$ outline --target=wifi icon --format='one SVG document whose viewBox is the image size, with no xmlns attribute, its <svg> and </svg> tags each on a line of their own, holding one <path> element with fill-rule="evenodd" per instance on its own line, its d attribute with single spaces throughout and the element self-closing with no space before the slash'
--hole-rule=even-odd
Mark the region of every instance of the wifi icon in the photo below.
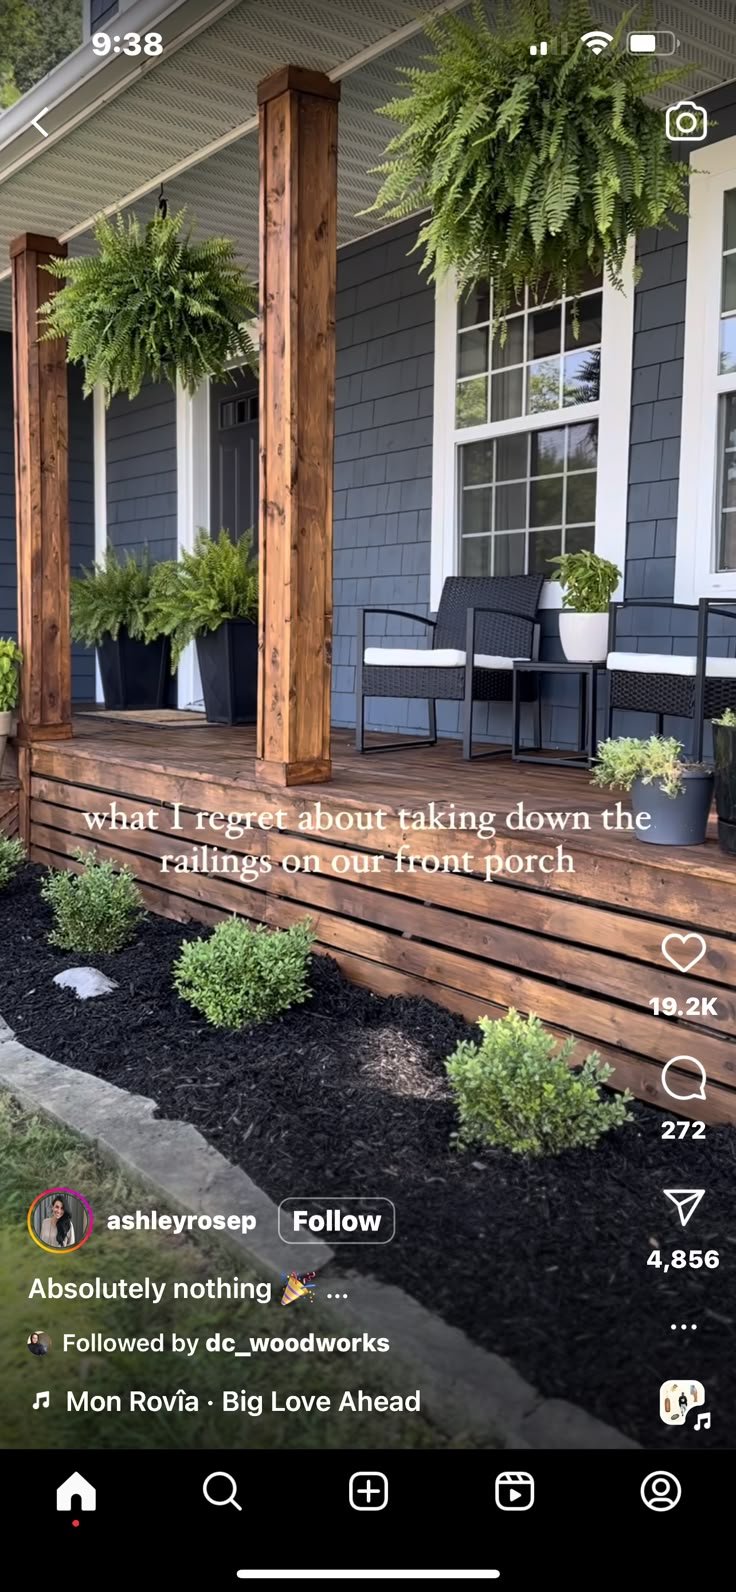
<svg viewBox="0 0 736 1592">
<path fill-rule="evenodd" d="M 613 42 L 613 35 L 603 30 L 591 30 L 582 36 L 580 42 L 584 44 L 596 55 L 600 55 Z"/>
</svg>

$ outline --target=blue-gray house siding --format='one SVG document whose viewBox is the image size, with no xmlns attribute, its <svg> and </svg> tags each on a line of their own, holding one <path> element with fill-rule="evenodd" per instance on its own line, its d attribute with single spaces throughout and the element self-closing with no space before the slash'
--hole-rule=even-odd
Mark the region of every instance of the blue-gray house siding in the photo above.
<svg viewBox="0 0 736 1592">
<path fill-rule="evenodd" d="M 167 384 L 146 384 L 134 401 L 119 393 L 112 399 L 106 418 L 107 488 L 107 530 L 109 542 L 119 550 L 141 551 L 146 544 L 154 560 L 177 557 L 177 493 L 176 404 L 174 390 Z"/>
</svg>

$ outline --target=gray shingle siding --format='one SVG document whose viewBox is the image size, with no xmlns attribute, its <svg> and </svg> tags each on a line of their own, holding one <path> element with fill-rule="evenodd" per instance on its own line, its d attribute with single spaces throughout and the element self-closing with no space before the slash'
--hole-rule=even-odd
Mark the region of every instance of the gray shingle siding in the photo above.
<svg viewBox="0 0 736 1592">
<path fill-rule="evenodd" d="M 111 400 L 106 423 L 108 540 L 118 549 L 140 550 L 147 545 L 154 560 L 177 557 L 177 496 L 176 403 L 174 391 L 168 384 L 147 384 L 133 401 L 120 394 Z"/>
<path fill-rule="evenodd" d="M 10 334 L 4 332 L 0 337 L 0 634 L 17 636 L 16 577 L 16 550 L 12 373 L 12 343 Z M 81 375 L 70 366 L 68 381 L 69 403 L 69 500 L 72 573 L 77 572 L 81 565 L 91 563 L 94 556 L 93 434 L 91 401 L 83 400 Z M 94 696 L 94 661 L 90 650 L 75 644 L 72 649 L 72 694 L 75 701 L 92 700 Z"/>
</svg>

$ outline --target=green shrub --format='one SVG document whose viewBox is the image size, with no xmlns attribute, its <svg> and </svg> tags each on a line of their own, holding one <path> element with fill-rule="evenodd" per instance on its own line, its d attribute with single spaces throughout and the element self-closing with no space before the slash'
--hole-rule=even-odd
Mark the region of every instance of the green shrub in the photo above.
<svg viewBox="0 0 736 1592">
<path fill-rule="evenodd" d="M 49 942 L 64 950 L 89 953 L 119 951 L 130 942 L 145 914 L 140 893 L 128 866 L 117 868 L 111 861 L 98 861 L 95 853 L 78 850 L 72 854 L 83 865 L 80 873 L 50 871 L 41 887 L 43 898 L 51 905 L 56 927 L 49 936 Z"/>
<path fill-rule="evenodd" d="M 19 693 L 19 671 L 22 660 L 22 655 L 16 643 L 8 638 L 0 638 L 0 712 L 12 711 L 17 705 Z"/>
<path fill-rule="evenodd" d="M 719 717 L 713 720 L 713 724 L 723 727 L 736 728 L 736 713 L 732 707 L 727 707 Z"/>
<path fill-rule="evenodd" d="M 551 565 L 556 566 L 553 578 L 561 583 L 563 590 L 563 605 L 566 610 L 587 614 L 607 612 L 610 600 L 621 579 L 621 573 L 616 564 L 588 550 L 559 555 L 549 561 Z"/>
<path fill-rule="evenodd" d="M 218 925 L 210 936 L 184 944 L 174 967 L 174 984 L 178 994 L 217 1027 L 242 1028 L 268 1019 L 296 1004 L 302 1004 L 310 995 L 307 980 L 313 938 L 311 922 L 307 919 L 285 931 L 270 931 L 261 925 L 252 927 L 240 919 L 232 918 Z"/>
<path fill-rule="evenodd" d="M 572 1069 L 568 1062 L 576 1041 L 570 1037 L 560 1048 L 535 1015 L 524 1018 L 512 1009 L 500 1020 L 480 1019 L 481 1043 L 461 1042 L 446 1064 L 460 1122 L 457 1140 L 460 1145 L 480 1143 L 528 1155 L 553 1155 L 574 1147 L 593 1147 L 603 1133 L 629 1120 L 627 1106 L 632 1096 L 627 1092 L 605 1099 L 598 1092 L 613 1070 L 592 1051 L 580 1068 Z"/>
<path fill-rule="evenodd" d="M 636 780 L 641 780 L 644 785 L 655 785 L 664 793 L 673 798 L 681 794 L 684 787 L 683 775 L 687 768 L 695 766 L 683 759 L 683 744 L 672 737 L 653 736 L 645 740 L 629 737 L 610 738 L 599 744 L 591 782 L 600 786 L 630 791 Z"/>
<path fill-rule="evenodd" d="M 106 636 L 117 637 L 121 628 L 125 627 L 132 638 L 142 639 L 146 627 L 150 627 L 149 602 L 153 568 L 146 548 L 139 557 L 128 552 L 122 561 L 112 546 L 108 545 L 104 559 L 71 580 L 70 605 L 72 639 L 93 646 L 98 645 Z M 152 640 L 158 632 L 152 631 L 145 639 Z"/>
<path fill-rule="evenodd" d="M 10 839 L 0 834 L 0 891 L 7 886 L 26 860 L 25 850 L 21 842 L 16 839 Z"/>
<path fill-rule="evenodd" d="M 193 551 L 182 551 L 180 560 L 162 562 L 156 565 L 153 574 L 146 641 L 161 633 L 171 638 L 171 669 L 175 672 L 184 649 L 196 636 L 216 631 L 226 620 L 243 618 L 255 623 L 258 617 L 259 593 L 259 570 L 257 557 L 253 551 L 253 533 L 249 531 L 235 541 L 224 528 L 215 539 L 205 530 L 199 530 Z"/>
</svg>

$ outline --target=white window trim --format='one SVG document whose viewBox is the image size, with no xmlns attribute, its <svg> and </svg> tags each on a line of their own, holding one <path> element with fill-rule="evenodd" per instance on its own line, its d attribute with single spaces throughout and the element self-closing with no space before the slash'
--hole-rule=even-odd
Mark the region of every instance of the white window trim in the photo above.
<svg viewBox="0 0 736 1592">
<path fill-rule="evenodd" d="M 457 429 L 455 423 L 457 340 L 457 292 L 455 276 L 450 272 L 437 284 L 435 300 L 435 344 L 430 609 L 437 610 L 445 578 L 458 573 L 457 478 L 457 446 L 492 435 L 496 436 L 599 419 L 599 441 L 596 501 L 596 553 L 615 562 L 623 572 L 625 562 L 633 347 L 635 242 L 631 239 L 623 269 L 624 291 L 617 290 L 604 280 L 601 360 L 602 380 L 600 401 L 570 409 L 541 412 L 487 425 Z M 561 608 L 561 587 L 550 580 L 543 588 L 541 607 Z"/>
<path fill-rule="evenodd" d="M 718 404 L 721 392 L 734 390 L 734 376 L 718 376 L 719 354 L 724 193 L 736 185 L 736 136 L 691 153 L 681 450 L 676 553 L 675 601 L 691 604 L 706 596 L 736 597 L 736 571 L 715 571 L 715 542 L 718 526 L 717 486 L 718 482 Z"/>
<path fill-rule="evenodd" d="M 210 382 L 205 378 L 192 396 L 177 378 L 176 395 L 177 486 L 177 554 L 193 550 L 197 531 L 201 528 L 209 529 L 210 511 Z M 195 644 L 190 642 L 183 654 L 178 669 L 177 699 L 179 708 L 202 707 L 202 689 Z"/>
<path fill-rule="evenodd" d="M 103 563 L 106 555 L 108 530 L 107 501 L 106 438 L 107 414 L 104 384 L 97 383 L 93 390 L 93 478 L 94 508 L 94 563 Z M 99 703 L 104 701 L 99 661 L 95 649 L 95 700 Z"/>
</svg>

